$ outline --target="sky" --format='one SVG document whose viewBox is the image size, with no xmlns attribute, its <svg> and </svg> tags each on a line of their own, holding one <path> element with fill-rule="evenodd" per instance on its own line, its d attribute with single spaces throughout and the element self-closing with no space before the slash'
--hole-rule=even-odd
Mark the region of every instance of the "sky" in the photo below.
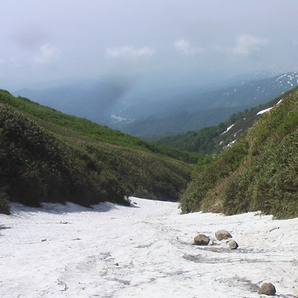
<svg viewBox="0 0 298 298">
<path fill-rule="evenodd" d="M 279 73 L 298 69 L 298 41 L 297 26 L 298 0 L 292 0 L 177 0 L 56 0 L 52 1 L 40 0 L 12 0 L 0 2 L 0 88 L 12 91 L 16 89 L 37 86 L 51 82 L 61 83 L 65 79 L 83 78 L 101 80 L 107 78 L 118 78 L 135 82 L 155 81 L 155 84 L 205 84 L 210 81 L 261 70 Z"/>
</svg>

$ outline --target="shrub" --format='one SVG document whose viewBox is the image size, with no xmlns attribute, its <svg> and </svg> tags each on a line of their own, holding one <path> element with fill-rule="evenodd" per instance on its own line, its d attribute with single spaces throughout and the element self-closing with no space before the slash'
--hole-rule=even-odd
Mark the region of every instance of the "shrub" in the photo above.
<svg viewBox="0 0 298 298">
<path fill-rule="evenodd" d="M 219 211 L 229 214 L 233 214 L 259 210 L 266 214 L 272 214 L 280 218 L 298 217 L 298 95 L 298 91 L 287 97 L 269 113 L 263 115 L 261 119 L 245 134 L 240 137 L 236 142 L 217 157 L 213 159 L 210 164 L 198 165 L 193 176 L 193 180 L 189 185 L 181 201 L 183 213 L 197 210 L 212 211 L 215 203 L 222 207 Z"/>
<path fill-rule="evenodd" d="M 107 200 L 127 205 L 126 196 L 136 195 L 158 199 L 178 200 L 180 195 L 185 189 L 190 177 L 192 166 L 163 154 L 159 149 L 146 144 L 151 150 L 143 150 L 143 141 L 139 140 L 141 148 L 134 149 L 99 141 L 94 132 L 105 131 L 89 121 L 70 116 L 33 104 L 29 100 L 17 99 L 8 94 L 0 94 L 0 101 L 4 101 L 6 105 L 0 104 L 0 189 L 5 188 L 10 201 L 15 201 L 34 206 L 38 206 L 43 202 L 62 202 L 69 201 L 86 206 Z M 84 130 L 86 133 L 80 133 L 57 124 L 59 122 L 70 121 L 72 125 L 80 127 L 76 130 Z M 119 132 L 113 132 L 115 138 L 119 143 L 124 135 L 127 141 L 131 138 Z M 92 137 L 87 136 L 89 128 L 93 132 Z M 20 106 L 27 112 L 20 112 L 19 107 Z M 46 121 L 48 116 L 52 121 Z M 158 152 L 152 154 L 153 149 Z M 36 112 L 41 111 L 41 116 Z M 32 110 L 35 116 L 31 116 Z"/>
<path fill-rule="evenodd" d="M 10 207 L 9 198 L 8 196 L 4 191 L 0 190 L 0 213 L 6 214 L 10 214 Z"/>
</svg>

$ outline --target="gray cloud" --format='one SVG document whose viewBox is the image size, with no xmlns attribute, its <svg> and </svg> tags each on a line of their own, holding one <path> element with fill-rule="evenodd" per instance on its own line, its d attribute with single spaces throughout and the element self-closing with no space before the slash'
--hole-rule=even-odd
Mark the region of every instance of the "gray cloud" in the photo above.
<svg viewBox="0 0 298 298">
<path fill-rule="evenodd" d="M 197 54 L 205 50 L 201 47 L 195 47 L 191 45 L 190 44 L 189 42 L 183 39 L 179 39 L 174 42 L 174 46 L 177 51 L 183 54 L 188 56 L 192 56 Z"/>
<path fill-rule="evenodd" d="M 265 38 L 260 38 L 247 34 L 242 34 L 237 38 L 237 42 L 235 47 L 231 48 L 231 52 L 235 54 L 244 55 L 248 55 L 256 51 L 260 51 L 261 47 L 267 45 L 269 42 L 269 40 Z"/>
<path fill-rule="evenodd" d="M 25 49 L 32 50 L 38 45 L 43 44 L 48 38 L 50 34 L 49 34 L 47 30 L 42 30 L 39 24 L 37 25 L 36 23 L 36 26 L 31 25 L 27 26 L 25 24 L 25 28 L 18 30 L 12 34 L 12 39 L 21 47 Z"/>
<path fill-rule="evenodd" d="M 154 56 L 153 55 L 155 54 L 155 49 L 151 47 L 145 47 L 137 48 L 132 45 L 128 45 L 124 46 L 111 48 L 107 48 L 106 51 L 106 56 L 109 58 L 122 58 L 131 59 Z"/>
<path fill-rule="evenodd" d="M 59 53 L 58 49 L 54 47 L 47 43 L 35 47 L 38 51 L 38 55 L 34 57 L 34 62 L 37 64 L 46 64 L 48 65 L 57 62 L 57 61 L 59 58 Z"/>
<path fill-rule="evenodd" d="M 1 73 L 5 73 L 6 80 L 0 80 L 4 88 L 17 82 L 25 87 L 34 82 L 64 79 L 70 77 L 101 78 L 107 75 L 135 76 L 140 80 L 146 76 L 167 78 L 174 77 L 176 81 L 186 84 L 190 77 L 214 77 L 215 73 L 221 73 L 223 77 L 262 69 L 269 70 L 273 67 L 277 70 L 292 70 L 298 66 L 297 38 L 296 37 L 298 0 L 264 0 L 260 1 L 218 0 L 207 1 L 203 0 L 161 0 L 157 1 L 137 0 L 120 1 L 116 0 L 71 0 L 50 1 L 30 0 L 25 1 L 11 0 L 1 2 L 0 53 Z"/>
</svg>

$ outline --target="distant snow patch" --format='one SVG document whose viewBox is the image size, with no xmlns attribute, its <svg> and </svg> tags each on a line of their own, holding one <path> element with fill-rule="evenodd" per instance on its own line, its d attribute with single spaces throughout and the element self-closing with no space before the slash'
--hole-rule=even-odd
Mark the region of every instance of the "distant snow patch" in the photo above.
<svg viewBox="0 0 298 298">
<path fill-rule="evenodd" d="M 230 126 L 222 133 L 220 134 L 222 135 L 228 132 L 234 125 L 233 123 L 231 126 Z"/>
<path fill-rule="evenodd" d="M 120 122 L 120 121 L 124 121 L 128 119 L 119 116 L 113 115 L 111 115 L 111 119 L 112 118 Z"/>
<path fill-rule="evenodd" d="M 234 140 L 228 144 L 227 147 L 231 146 L 232 144 L 236 142 L 236 140 Z"/>
<path fill-rule="evenodd" d="M 260 115 L 265 113 L 272 109 L 272 107 L 265 109 L 258 112 L 256 115 Z"/>
<path fill-rule="evenodd" d="M 285 74 L 280 76 L 275 80 L 278 81 L 282 78 L 287 76 L 287 74 Z"/>
</svg>

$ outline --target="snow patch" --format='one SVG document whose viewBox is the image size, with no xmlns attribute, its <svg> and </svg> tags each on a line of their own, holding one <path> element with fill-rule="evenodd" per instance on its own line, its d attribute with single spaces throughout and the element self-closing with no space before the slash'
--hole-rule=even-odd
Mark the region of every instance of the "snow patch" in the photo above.
<svg viewBox="0 0 298 298">
<path fill-rule="evenodd" d="M 234 125 L 233 123 L 231 126 L 227 127 L 225 131 L 220 134 L 222 135 L 228 132 Z"/>
<path fill-rule="evenodd" d="M 235 143 L 237 141 L 235 140 L 231 141 L 228 145 L 227 143 L 227 147 L 228 147 Z"/>
<path fill-rule="evenodd" d="M 126 121 L 127 119 L 120 116 L 112 115 L 111 114 L 111 118 L 112 118 L 120 122 L 122 121 Z"/>
<path fill-rule="evenodd" d="M 271 110 L 273 107 L 272 107 L 265 109 L 258 112 L 256 115 L 260 115 L 265 113 Z"/>
<path fill-rule="evenodd" d="M 282 78 L 283 78 L 287 76 L 287 74 L 285 74 L 280 76 L 275 80 L 278 81 Z M 280 80 L 280 82 L 281 82 L 281 81 Z"/>
</svg>

